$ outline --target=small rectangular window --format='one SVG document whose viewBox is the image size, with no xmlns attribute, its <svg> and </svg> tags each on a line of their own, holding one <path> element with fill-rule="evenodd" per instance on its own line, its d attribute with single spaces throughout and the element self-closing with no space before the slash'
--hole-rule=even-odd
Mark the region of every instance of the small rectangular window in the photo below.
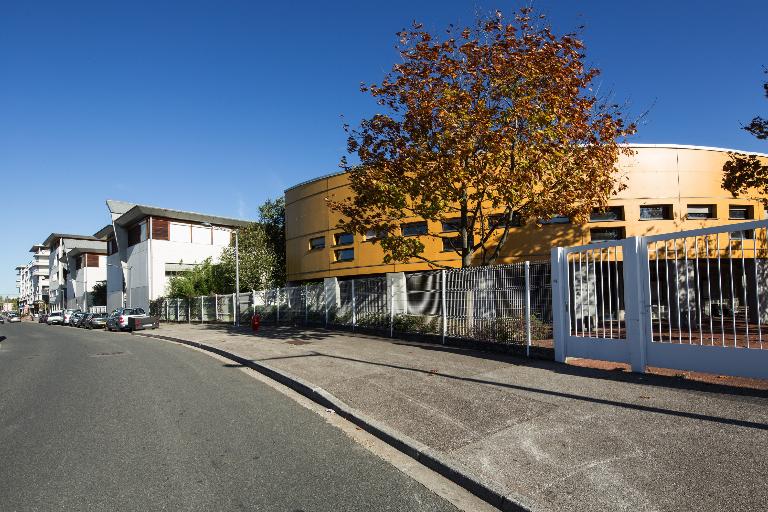
<svg viewBox="0 0 768 512">
<path fill-rule="evenodd" d="M 750 240 L 754 239 L 754 230 L 741 230 L 735 231 L 730 233 L 730 240 Z"/>
<path fill-rule="evenodd" d="M 370 241 L 385 238 L 387 235 L 386 231 L 373 229 L 368 229 L 365 234 L 365 240 Z"/>
<path fill-rule="evenodd" d="M 716 205 L 693 205 L 689 204 L 687 207 L 687 213 L 686 217 L 689 219 L 709 219 L 716 218 Z"/>
<path fill-rule="evenodd" d="M 335 251 L 335 260 L 338 262 L 346 261 L 350 261 L 354 259 L 354 248 L 346 248 L 344 249 L 340 249 Z"/>
<path fill-rule="evenodd" d="M 456 232 L 460 230 L 461 224 L 461 218 L 454 218 L 452 219 L 443 220 L 441 224 L 442 228 L 442 232 Z"/>
<path fill-rule="evenodd" d="M 425 235 L 428 231 L 427 226 L 427 222 L 423 221 L 421 222 L 417 222 L 405 224 L 401 226 L 403 236 L 414 236 Z"/>
<path fill-rule="evenodd" d="M 492 214 L 487 217 L 488 227 L 490 230 L 499 229 L 504 229 L 506 225 L 506 214 Z M 523 220 L 521 215 L 517 212 L 513 212 L 512 217 L 509 223 L 510 227 L 519 227 L 523 225 Z"/>
<path fill-rule="evenodd" d="M 610 206 L 603 209 L 597 208 L 593 209 L 590 215 L 590 222 L 599 222 L 622 221 L 624 220 L 624 210 L 623 206 Z"/>
<path fill-rule="evenodd" d="M 736 220 L 748 220 L 753 218 L 753 206 L 729 205 L 729 219 Z"/>
<path fill-rule="evenodd" d="M 460 248 L 461 244 L 461 237 L 452 237 L 448 238 L 442 238 L 442 248 L 443 252 L 454 252 Z"/>
<path fill-rule="evenodd" d="M 543 224 L 566 224 L 570 223 L 570 219 L 568 216 L 560 215 L 556 215 L 547 219 L 539 221 Z"/>
<path fill-rule="evenodd" d="M 591 242 L 600 242 L 609 241 L 620 240 L 625 238 L 625 228 L 596 228 L 590 229 L 590 236 Z"/>
<path fill-rule="evenodd" d="M 334 235 L 335 239 L 335 245 L 348 245 L 354 243 L 354 238 L 353 234 L 349 233 L 338 233 Z"/>
<path fill-rule="evenodd" d="M 317 250 L 325 248 L 325 237 L 315 237 L 317 238 L 312 238 L 309 240 L 310 250 Z"/>
<path fill-rule="evenodd" d="M 673 210 L 672 205 L 645 205 L 640 207 L 640 220 L 669 220 L 673 218 L 672 214 Z"/>
</svg>

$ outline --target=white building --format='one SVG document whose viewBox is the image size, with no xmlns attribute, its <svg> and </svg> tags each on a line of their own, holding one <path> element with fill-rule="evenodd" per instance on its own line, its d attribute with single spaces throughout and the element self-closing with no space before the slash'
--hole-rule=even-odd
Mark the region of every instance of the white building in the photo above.
<svg viewBox="0 0 768 512">
<path fill-rule="evenodd" d="M 19 297 L 19 305 L 21 310 L 36 313 L 45 309 L 45 304 L 48 299 L 48 294 L 49 284 L 48 280 L 49 266 L 49 251 L 44 245 L 34 245 L 30 250 L 33 254 L 32 260 L 25 265 L 16 267 L 17 275 L 17 286 Z"/>
<path fill-rule="evenodd" d="M 218 261 L 223 249 L 229 246 L 233 230 L 249 225 L 248 221 L 107 200 L 107 205 L 113 222 L 95 235 L 107 241 L 107 306 L 109 310 L 126 305 L 141 307 L 148 311 L 150 302 L 166 294 L 168 278 L 177 273 L 189 270 L 209 257 L 214 263 Z"/>
<path fill-rule="evenodd" d="M 51 310 L 72 309 L 80 309 L 85 310 L 93 304 L 92 294 L 94 285 L 98 282 L 106 280 L 106 242 L 93 236 L 52 233 L 43 244 L 50 251 L 48 260 L 49 282 L 49 300 Z"/>
</svg>

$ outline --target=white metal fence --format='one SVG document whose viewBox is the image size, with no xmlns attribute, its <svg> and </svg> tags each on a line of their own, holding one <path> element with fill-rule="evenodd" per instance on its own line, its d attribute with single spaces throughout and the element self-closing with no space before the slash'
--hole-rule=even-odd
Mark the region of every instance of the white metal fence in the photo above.
<svg viewBox="0 0 768 512">
<path fill-rule="evenodd" d="M 401 281 L 383 276 L 315 283 L 239 294 L 241 322 L 248 323 L 253 313 L 260 314 L 262 325 L 299 325 L 333 327 L 370 331 L 391 336 L 414 335 L 429 336 L 442 340 L 469 340 L 532 347 L 552 347 L 552 323 L 550 263 L 546 261 L 486 267 L 423 272 L 408 274 Z M 232 294 L 188 299 L 168 299 L 156 305 L 153 312 L 167 322 L 234 322 L 236 297 Z"/>
<path fill-rule="evenodd" d="M 631 363 L 634 371 L 645 371 L 646 366 L 662 367 L 752 377 L 768 377 L 768 340 L 763 335 L 768 317 L 768 246 L 766 242 L 767 221 L 757 221 L 669 234 L 630 238 L 620 241 L 553 250 L 552 260 L 555 314 L 555 358 L 581 357 Z"/>
</svg>

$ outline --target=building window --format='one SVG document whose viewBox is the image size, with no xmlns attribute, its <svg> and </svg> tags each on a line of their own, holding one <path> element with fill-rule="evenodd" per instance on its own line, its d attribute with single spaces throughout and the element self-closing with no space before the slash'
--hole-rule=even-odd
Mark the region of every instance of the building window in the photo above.
<svg viewBox="0 0 768 512">
<path fill-rule="evenodd" d="M 689 204 L 687 207 L 687 219 L 711 219 L 716 218 L 716 205 L 693 205 Z"/>
<path fill-rule="evenodd" d="M 442 238 L 442 248 L 443 252 L 456 252 L 460 248 L 461 244 L 461 237 L 451 237 L 449 238 Z"/>
<path fill-rule="evenodd" d="M 737 231 L 730 232 L 730 240 L 750 240 L 754 239 L 754 230 L 741 230 Z"/>
<path fill-rule="evenodd" d="M 340 262 L 346 261 L 350 261 L 354 259 L 354 248 L 346 248 L 344 249 L 340 249 L 335 251 L 335 261 Z"/>
<path fill-rule="evenodd" d="M 754 218 L 753 211 L 753 206 L 729 205 L 729 219 L 736 220 L 748 220 Z"/>
<path fill-rule="evenodd" d="M 354 241 L 354 237 L 352 233 L 338 233 L 334 235 L 335 239 L 335 245 L 339 246 L 340 245 L 351 245 Z"/>
<path fill-rule="evenodd" d="M 417 222 L 409 223 L 401 225 L 402 235 L 405 236 L 418 236 L 427 234 L 428 230 L 427 226 L 427 222 L 423 221 L 421 222 Z"/>
<path fill-rule="evenodd" d="M 673 210 L 672 205 L 646 205 L 640 207 L 640 220 L 671 220 L 673 217 Z"/>
<path fill-rule="evenodd" d="M 488 228 L 491 230 L 500 229 L 504 229 L 506 225 L 507 214 L 493 214 L 487 216 Z M 512 217 L 510 220 L 509 225 L 511 227 L 519 227 L 523 225 L 523 220 L 521 215 L 517 212 L 513 212 Z"/>
<path fill-rule="evenodd" d="M 456 232 L 460 230 L 461 224 L 461 218 L 454 218 L 452 219 L 448 219 L 441 222 L 442 232 Z"/>
<path fill-rule="evenodd" d="M 610 206 L 603 209 L 597 208 L 593 209 L 590 215 L 590 222 L 599 222 L 624 221 L 624 210 L 623 206 Z"/>
<path fill-rule="evenodd" d="M 570 223 L 570 219 L 568 216 L 560 215 L 555 215 L 548 219 L 540 220 L 541 224 L 566 224 Z"/>
<path fill-rule="evenodd" d="M 370 241 L 379 239 L 386 238 L 387 232 L 383 230 L 370 229 L 365 232 L 365 241 Z"/>
<path fill-rule="evenodd" d="M 314 238 L 311 238 L 309 241 L 310 250 L 317 250 L 324 249 L 325 247 L 325 237 L 318 237 Z"/>
<path fill-rule="evenodd" d="M 601 242 L 625 239 L 625 228 L 621 227 L 615 228 L 596 228 L 590 229 L 590 236 L 591 242 Z"/>
</svg>

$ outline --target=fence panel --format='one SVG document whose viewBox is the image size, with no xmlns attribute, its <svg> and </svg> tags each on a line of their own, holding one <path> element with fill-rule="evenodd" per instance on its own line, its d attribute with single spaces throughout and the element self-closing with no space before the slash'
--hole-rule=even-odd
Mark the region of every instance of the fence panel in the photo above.
<svg viewBox="0 0 768 512">
<path fill-rule="evenodd" d="M 368 329 L 392 335 L 401 334 L 429 335 L 497 343 L 524 344 L 532 340 L 534 345 L 551 346 L 552 321 L 550 271 L 550 262 L 536 262 L 528 266 L 524 263 L 501 266 L 412 273 L 405 275 L 405 286 L 392 284 L 386 276 L 335 281 L 336 290 L 323 282 L 243 293 L 238 296 L 241 324 L 247 324 L 254 313 L 260 314 L 262 325 L 316 325 Z M 187 300 L 169 299 L 164 310 L 164 319 L 171 321 L 212 322 L 234 323 L 233 295 L 224 295 L 215 297 L 198 297 Z"/>
<path fill-rule="evenodd" d="M 387 292 L 387 284 L 386 277 L 372 277 L 374 278 L 354 279 L 354 285 L 355 327 L 359 327 L 382 331 L 389 331 L 390 319 L 389 302 Z"/>
</svg>

